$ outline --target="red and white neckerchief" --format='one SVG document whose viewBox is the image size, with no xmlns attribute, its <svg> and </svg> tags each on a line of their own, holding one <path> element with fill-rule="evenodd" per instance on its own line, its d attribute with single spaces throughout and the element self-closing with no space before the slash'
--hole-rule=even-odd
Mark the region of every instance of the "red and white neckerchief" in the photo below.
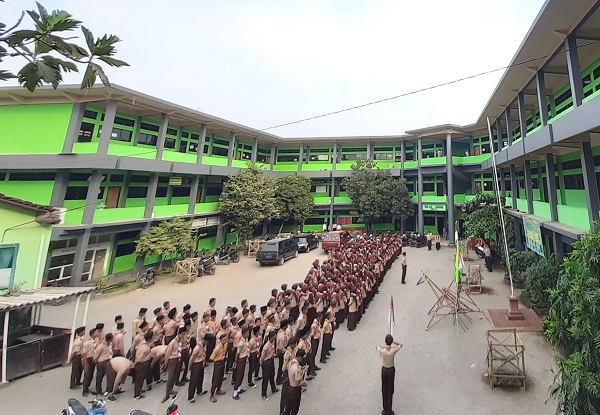
<svg viewBox="0 0 600 415">
<path fill-rule="evenodd" d="M 110 360 L 113 356 L 113 352 L 112 345 L 110 344 L 108 344 L 108 350 L 109 358 Z"/>
</svg>

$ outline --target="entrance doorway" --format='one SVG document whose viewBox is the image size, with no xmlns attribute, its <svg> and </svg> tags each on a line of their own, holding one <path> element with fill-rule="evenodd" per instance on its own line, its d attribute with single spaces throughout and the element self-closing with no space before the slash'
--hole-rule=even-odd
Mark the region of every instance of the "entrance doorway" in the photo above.
<svg viewBox="0 0 600 415">
<path fill-rule="evenodd" d="M 121 188 L 119 187 L 109 187 L 107 195 L 106 204 L 105 208 L 117 208 L 118 206 L 120 196 Z"/>
</svg>

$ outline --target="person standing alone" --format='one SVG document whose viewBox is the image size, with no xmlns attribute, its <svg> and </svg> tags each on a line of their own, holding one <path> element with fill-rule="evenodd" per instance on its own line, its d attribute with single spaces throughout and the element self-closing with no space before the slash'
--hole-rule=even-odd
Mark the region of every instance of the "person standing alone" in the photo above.
<svg viewBox="0 0 600 415">
<path fill-rule="evenodd" d="M 395 354 L 402 348 L 403 344 L 394 340 L 392 335 L 388 334 L 385 338 L 386 346 L 376 348 L 382 359 L 382 372 L 381 370 L 383 406 L 382 415 L 394 415 L 392 408 L 392 404 L 394 391 L 395 371 L 394 362 Z"/>
<path fill-rule="evenodd" d="M 433 236 L 431 232 L 428 232 L 426 236 L 427 245 L 428 249 L 428 251 L 431 251 L 432 247 L 432 244 Z"/>
<path fill-rule="evenodd" d="M 402 278 L 401 283 L 403 284 L 407 283 L 405 281 L 406 276 L 407 264 L 406 256 L 406 252 L 402 252 L 401 264 L 402 268 Z"/>
</svg>

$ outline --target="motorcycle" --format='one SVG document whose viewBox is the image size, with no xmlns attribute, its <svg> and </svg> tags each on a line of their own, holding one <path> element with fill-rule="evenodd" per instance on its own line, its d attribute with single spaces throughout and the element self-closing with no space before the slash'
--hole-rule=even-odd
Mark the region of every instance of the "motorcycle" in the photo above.
<svg viewBox="0 0 600 415">
<path fill-rule="evenodd" d="M 177 395 L 174 395 L 172 399 L 171 398 L 171 403 L 169 407 L 167 408 L 166 415 L 180 415 L 177 404 L 175 404 L 175 400 L 177 399 Z M 144 411 L 136 410 L 135 410 L 130 413 L 130 415 L 153 415 Z"/>
<path fill-rule="evenodd" d="M 155 279 L 155 271 L 153 267 L 149 267 L 141 276 L 140 279 L 141 287 L 144 289 L 148 288 L 149 286 L 154 284 L 156 280 Z"/>
<path fill-rule="evenodd" d="M 68 399 L 66 409 L 63 409 L 62 414 L 65 415 L 103 415 L 107 414 L 107 411 L 105 403 L 103 399 L 97 398 L 92 401 L 87 402 L 93 405 L 88 409 L 75 398 Z"/>
<path fill-rule="evenodd" d="M 200 261 L 200 271 L 198 275 L 199 276 L 206 274 L 210 275 L 214 275 L 216 269 L 215 265 L 215 261 L 213 257 L 205 257 L 207 258 L 202 258 Z"/>
<path fill-rule="evenodd" d="M 233 243 L 231 243 L 228 248 L 228 251 L 231 261 L 235 263 L 238 263 L 240 259 L 240 255 L 236 245 Z"/>
<path fill-rule="evenodd" d="M 229 250 L 227 247 L 223 246 L 219 246 L 215 251 L 213 257 L 215 264 L 219 265 L 223 264 L 228 266 L 231 260 Z"/>
</svg>

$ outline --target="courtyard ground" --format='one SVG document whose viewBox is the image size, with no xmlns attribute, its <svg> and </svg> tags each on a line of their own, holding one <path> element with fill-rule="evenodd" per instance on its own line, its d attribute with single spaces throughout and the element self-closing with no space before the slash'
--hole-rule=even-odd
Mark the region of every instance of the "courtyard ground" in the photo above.
<svg viewBox="0 0 600 415">
<path fill-rule="evenodd" d="M 407 248 L 408 268 L 407 285 L 400 285 L 401 269 L 398 262 L 393 266 L 358 327 L 353 333 L 343 327 L 336 332 L 334 342 L 336 349 L 315 380 L 308 382 L 308 391 L 302 395 L 301 414 L 381 414 L 380 360 L 374 347 L 382 344 L 388 329 L 387 319 L 391 295 L 395 296 L 396 338 L 405 345 L 396 358 L 396 388 L 393 408 L 397 414 L 490 414 L 534 415 L 555 414 L 555 403 L 548 400 L 548 388 L 552 382 L 552 350 L 541 333 L 519 333 L 526 347 L 525 357 L 528 379 L 528 389 L 490 389 L 486 376 L 486 330 L 492 327 L 486 319 L 476 314 L 466 333 L 454 326 L 449 317 L 425 332 L 427 313 L 436 299 L 427 284 L 415 285 L 424 271 L 440 286 L 447 285 L 453 278 L 454 248 L 443 247 L 439 252 L 428 252 L 426 248 Z M 242 297 L 259 306 L 265 303 L 272 288 L 302 280 L 314 258 L 326 258 L 319 249 L 288 261 L 284 266 L 260 267 L 254 258 L 242 257 L 240 263 L 217 267 L 216 275 L 201 277 L 190 285 L 177 283 L 171 278 L 162 280 L 147 290 L 138 290 L 125 294 L 94 298 L 90 306 L 88 327 L 103 321 L 110 329 L 115 314 L 122 314 L 129 326 L 139 307 L 146 306 L 151 310 L 167 300 L 179 308 L 189 302 L 195 310 L 203 310 L 210 297 L 216 297 L 219 317 L 227 305 L 239 306 Z M 72 396 L 84 402 L 80 390 L 72 391 L 67 388 L 70 368 L 64 367 L 18 379 L 0 390 L 3 413 L 59 413 L 68 398 Z M 243 393 L 241 401 L 231 400 L 231 383 L 224 382 L 226 394 L 215 404 L 210 403 L 206 395 L 199 397 L 194 405 L 187 402 L 187 387 L 182 387 L 178 403 L 182 415 L 209 412 L 213 414 L 243 413 L 250 415 L 278 414 L 279 394 L 274 395 L 268 403 L 260 400 L 260 387 Z M 108 402 L 108 414 L 127 415 L 134 409 L 141 409 L 157 415 L 165 414 L 167 404 L 160 404 L 164 391 L 164 384 L 147 393 L 145 400 L 135 401 L 132 397 L 132 386 L 128 380 L 117 402 Z M 509 289 L 503 282 L 503 271 L 489 273 L 484 270 L 484 284 L 488 289 L 488 294 L 477 294 L 472 297 L 482 310 L 507 307 Z M 57 307 L 45 307 L 42 323 L 65 328 L 73 315 L 73 302 Z M 212 370 L 208 367 L 204 387 L 209 389 Z"/>
</svg>

